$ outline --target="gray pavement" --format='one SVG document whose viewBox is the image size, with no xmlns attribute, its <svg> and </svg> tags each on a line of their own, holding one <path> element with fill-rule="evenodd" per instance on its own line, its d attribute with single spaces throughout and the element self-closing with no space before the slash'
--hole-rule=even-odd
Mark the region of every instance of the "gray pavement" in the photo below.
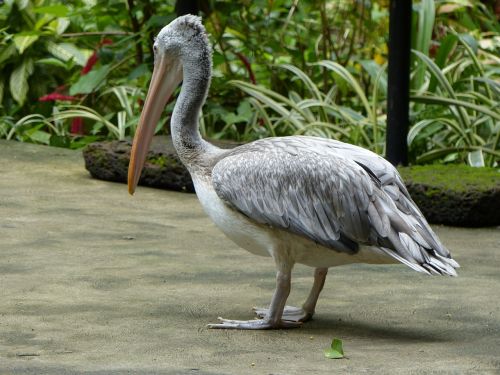
<svg viewBox="0 0 500 375">
<path fill-rule="evenodd" d="M 499 228 L 469 229 L 434 227 L 462 266 L 458 278 L 422 276 L 403 266 L 352 265 L 332 269 L 319 302 L 315 319 L 301 328 L 287 331 L 227 331 L 206 329 L 205 325 L 220 316 L 237 319 L 251 319 L 251 307 L 268 304 L 274 287 L 274 268 L 270 259 L 254 256 L 236 247 L 218 231 L 204 214 L 194 195 L 140 188 L 134 197 L 128 196 L 125 185 L 92 180 L 84 169 L 80 152 L 0 141 L 0 374 L 341 374 L 373 373 L 392 374 L 500 374 L 500 232 Z M 301 305 L 311 284 L 312 269 L 296 266 L 289 304 Z M 334 337 L 342 339 L 347 359 L 335 360 L 324 359 L 323 352 Z"/>
</svg>

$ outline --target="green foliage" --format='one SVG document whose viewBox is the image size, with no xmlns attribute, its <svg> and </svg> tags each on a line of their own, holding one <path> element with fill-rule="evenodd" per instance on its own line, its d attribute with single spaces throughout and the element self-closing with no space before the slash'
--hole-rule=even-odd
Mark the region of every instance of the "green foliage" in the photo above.
<svg viewBox="0 0 500 375">
<path fill-rule="evenodd" d="M 69 25 L 69 21 L 67 17 L 68 8 L 62 5 L 43 7 L 44 2 L 22 1 L 9 0 L 0 7 L 0 23 L 1 27 L 0 38 L 0 102 L 4 114 L 30 113 L 27 103 L 34 101 L 40 96 L 46 93 L 51 86 L 63 80 L 67 70 L 72 68 L 76 61 L 58 62 L 54 64 L 53 56 L 47 53 L 50 46 L 57 46 L 56 42 Z M 77 50 L 84 57 L 79 61 L 85 63 L 87 51 L 83 50 Z M 36 77 L 36 85 L 33 84 L 33 77 Z"/>
<path fill-rule="evenodd" d="M 202 134 L 212 138 L 227 138 L 244 141 L 275 135 L 308 134 L 334 138 L 361 145 L 381 154 L 385 153 L 385 134 L 387 77 L 386 70 L 388 19 L 388 1 L 305 1 L 273 0 L 241 1 L 213 0 L 203 5 L 204 22 L 210 35 L 213 51 L 214 71 L 211 90 L 200 122 Z M 175 18 L 175 0 L 112 0 L 108 1 L 82 0 L 61 3 L 54 0 L 6 0 L 0 11 L 0 137 L 67 147 L 78 148 L 93 140 L 107 138 L 122 139 L 134 133 L 151 72 L 153 61 L 152 41 L 159 29 Z M 498 166 L 499 160 L 500 123 L 499 118 L 500 28 L 491 5 L 475 0 L 454 0 L 440 1 L 423 0 L 414 2 L 413 33 L 411 130 L 408 138 L 412 163 L 462 162 L 478 166 Z M 170 103 L 160 123 L 167 124 L 172 107 Z M 168 126 L 158 125 L 158 132 L 168 131 Z"/>
<path fill-rule="evenodd" d="M 148 1 L 126 2 L 119 0 L 100 2 L 85 0 L 62 4 L 53 0 L 32 0 L 16 1 L 7 1 L 0 9 L 0 136 L 25 141 L 70 147 L 80 147 L 93 140 L 107 137 L 121 139 L 133 132 L 140 109 L 139 101 L 143 99 L 143 95 L 150 76 L 153 34 L 162 26 L 173 18 L 173 2 Z M 82 121 L 86 135 L 70 134 L 74 121 Z M 163 17 L 153 15 L 153 10 L 172 15 Z M 130 4 L 134 5 L 132 10 L 123 5 Z"/>
<path fill-rule="evenodd" d="M 266 136 L 288 135 L 292 134 L 313 135 L 343 140 L 348 142 L 362 145 L 367 148 L 379 151 L 383 146 L 384 123 L 385 117 L 377 113 L 379 105 L 377 92 L 380 88 L 381 77 L 385 77 L 385 71 L 380 67 L 373 88 L 374 93 L 370 102 L 358 81 L 347 69 L 335 62 L 322 60 L 313 65 L 318 68 L 326 68 L 340 85 L 343 85 L 346 93 L 353 93 L 357 96 L 345 95 L 339 98 L 338 86 L 334 86 L 329 92 L 323 93 L 302 70 L 292 65 L 285 64 L 278 67 L 290 71 L 293 75 L 292 80 L 299 81 L 303 84 L 305 93 L 304 98 L 296 91 L 290 91 L 287 97 L 264 87 L 241 81 L 232 81 L 234 85 L 253 97 L 251 102 L 263 122 L 256 122 L 257 126 L 263 127 L 259 132 Z"/>
<path fill-rule="evenodd" d="M 377 67 L 385 61 L 386 50 L 385 41 L 388 26 L 387 5 L 382 1 L 364 2 L 330 1 L 268 1 L 260 0 L 239 2 L 221 1 L 212 1 L 212 12 L 205 23 L 213 41 L 214 59 L 214 79 L 205 112 L 205 130 L 207 135 L 242 140 L 250 140 L 273 134 L 266 119 L 256 119 L 256 114 L 249 113 L 247 120 L 228 124 L 226 120 L 237 114 L 240 103 L 247 101 L 236 85 L 227 85 L 227 81 L 238 81 L 260 85 L 285 97 L 293 90 L 301 97 L 307 94 L 307 86 L 302 85 L 303 79 L 292 76 L 295 81 L 290 79 L 290 74 L 296 74 L 283 66 L 295 67 L 310 79 L 318 89 L 325 94 L 335 85 L 335 78 L 326 67 L 312 65 L 320 60 L 331 60 L 348 67 L 349 71 L 361 70 L 361 64 L 371 62 Z M 337 99 L 344 96 L 350 89 L 347 83 L 341 81 L 336 94 Z M 361 82 L 364 91 L 372 78 L 366 73 Z M 219 116 L 219 121 L 214 120 L 214 110 Z M 254 107 L 259 105 L 251 100 Z"/>
<path fill-rule="evenodd" d="M 421 87 L 415 90 L 412 100 L 417 103 L 425 103 L 425 107 L 419 106 L 414 114 L 415 124 L 409 132 L 408 139 L 412 154 L 417 163 L 426 163 L 438 161 L 447 162 L 465 162 L 473 166 L 496 166 L 500 160 L 500 87 L 498 83 L 500 59 L 486 50 L 482 50 L 479 43 L 469 34 L 458 34 L 450 32 L 441 46 L 444 50 L 435 62 L 424 54 L 417 51 L 413 51 L 425 75 Z M 500 52 L 500 42 L 492 40 L 490 45 Z"/>
</svg>

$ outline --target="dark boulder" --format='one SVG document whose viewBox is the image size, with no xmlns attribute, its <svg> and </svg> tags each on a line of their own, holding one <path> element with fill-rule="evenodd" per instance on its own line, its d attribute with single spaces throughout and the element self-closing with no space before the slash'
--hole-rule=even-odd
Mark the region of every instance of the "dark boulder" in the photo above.
<svg viewBox="0 0 500 375">
<path fill-rule="evenodd" d="M 475 168 L 462 165 L 428 165 L 426 166 L 419 166 L 399 168 L 411 196 L 429 222 L 456 226 L 473 227 L 496 226 L 500 225 L 500 172 L 493 168 Z"/>
<path fill-rule="evenodd" d="M 139 183 L 140 185 L 179 191 L 195 192 L 189 173 L 179 159 L 174 148 L 170 137 L 154 137 Z M 83 154 L 86 168 L 94 178 L 116 182 L 127 183 L 128 166 L 130 157 L 131 141 L 104 141 L 90 144 L 83 150 Z"/>
</svg>

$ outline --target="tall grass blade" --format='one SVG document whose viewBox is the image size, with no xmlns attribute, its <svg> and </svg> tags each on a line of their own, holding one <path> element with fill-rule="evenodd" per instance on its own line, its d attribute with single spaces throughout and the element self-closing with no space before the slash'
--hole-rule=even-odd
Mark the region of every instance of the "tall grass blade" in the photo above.
<svg viewBox="0 0 500 375">
<path fill-rule="evenodd" d="M 452 99 L 456 99 L 456 96 L 451 84 L 446 78 L 439 68 L 430 58 L 419 51 L 411 51 L 420 58 L 426 65 L 433 76 L 435 77 L 442 88 Z M 459 108 L 453 107 L 452 112 L 456 115 L 457 119 L 461 124 L 465 128 L 470 128 L 471 124 L 466 111 L 462 108 L 458 107 Z"/>
<path fill-rule="evenodd" d="M 418 26 L 416 40 L 415 49 L 426 56 L 428 56 L 430 46 L 432 39 L 432 33 L 434 25 L 435 15 L 435 9 L 434 0 L 422 0 L 419 5 L 418 18 L 417 22 Z M 419 89 L 423 84 L 425 77 L 425 68 L 421 66 L 418 66 L 413 80 L 414 84 L 414 89 Z"/>
<path fill-rule="evenodd" d="M 451 106 L 467 108 L 480 112 L 500 122 L 500 112 L 496 112 L 489 109 L 488 107 L 456 99 L 449 98 L 436 96 L 427 95 L 423 96 L 419 95 L 414 95 L 409 98 L 413 101 L 430 104 L 435 104 Z"/>
<path fill-rule="evenodd" d="M 367 117 L 372 117 L 371 107 L 365 94 L 363 89 L 357 81 L 347 69 L 341 65 L 337 63 L 332 61 L 323 60 L 311 65 L 316 65 L 324 67 L 330 70 L 343 79 L 354 91 L 357 95 L 361 101 L 366 111 Z"/>
</svg>

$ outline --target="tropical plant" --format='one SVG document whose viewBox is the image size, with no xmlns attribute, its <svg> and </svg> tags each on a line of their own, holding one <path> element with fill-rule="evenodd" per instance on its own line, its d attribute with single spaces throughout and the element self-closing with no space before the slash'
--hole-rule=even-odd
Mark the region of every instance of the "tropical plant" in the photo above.
<svg viewBox="0 0 500 375">
<path fill-rule="evenodd" d="M 122 0 L 113 0 L 108 2 L 80 1 L 62 4 L 52 0 L 9 0 L 0 9 L 0 73 L 0 135 L 25 141 L 68 147 L 80 147 L 86 143 L 102 137 L 123 138 L 128 130 L 132 131 L 130 105 L 124 105 L 123 97 L 142 93 L 149 79 L 152 54 L 152 30 L 173 18 L 173 1 L 170 5 L 154 1 L 160 10 L 170 9 L 164 13 L 172 16 L 154 16 L 150 9 L 153 1 L 127 1 L 128 9 Z M 115 99 L 111 99 L 109 92 L 114 92 Z M 140 111 L 134 107 L 135 114 Z M 139 34 L 139 30 L 146 34 Z"/>
<path fill-rule="evenodd" d="M 292 72 L 292 79 L 302 83 L 305 95 L 301 96 L 297 91 L 291 91 L 285 96 L 267 88 L 240 81 L 235 81 L 231 83 L 253 97 L 250 101 L 258 113 L 260 121 L 253 120 L 253 126 L 265 127 L 266 131 L 258 132 L 270 136 L 297 134 L 304 135 L 314 135 L 341 140 L 360 145 L 378 152 L 383 152 L 385 129 L 385 115 L 380 109 L 380 104 L 385 98 L 383 93 L 386 85 L 386 74 L 382 67 L 374 68 L 368 61 L 362 64 L 369 74 L 373 75 L 373 86 L 370 100 L 365 94 L 364 90 L 356 78 L 344 66 L 332 61 L 322 60 L 312 65 L 318 68 L 323 68 L 330 72 L 337 83 L 327 93 L 323 93 L 320 89 L 304 72 L 294 65 L 282 64 L 277 67 Z M 344 95 L 340 95 L 340 87 L 343 87 Z M 354 96 L 345 94 L 353 92 Z"/>
<path fill-rule="evenodd" d="M 409 132 L 408 141 L 416 162 L 425 163 L 437 161 L 450 162 L 460 161 L 475 166 L 497 166 L 500 161 L 500 57 L 482 49 L 472 36 L 453 33 L 443 39 L 435 62 L 417 50 L 413 52 L 425 68 L 426 76 L 421 88 L 415 91 L 411 99 L 415 102 L 426 104 L 425 110 L 415 113 L 416 122 Z M 500 42 L 490 41 L 497 44 L 496 49 L 500 51 Z"/>
<path fill-rule="evenodd" d="M 482 37 L 478 42 L 471 34 L 459 34 L 450 29 L 437 40 L 433 39 L 435 6 L 432 0 L 424 0 L 415 7 L 414 28 L 417 32 L 413 40 L 414 54 L 412 69 L 413 102 L 412 109 L 412 127 L 408 138 L 412 163 L 447 162 L 463 162 L 476 166 L 494 166 L 499 164 L 500 113 L 499 62 L 498 33 L 477 33 Z M 251 102 L 259 114 L 259 118 L 252 120 L 252 127 L 265 125 L 265 132 L 260 128 L 260 134 L 272 135 L 311 134 L 330 137 L 361 145 L 380 153 L 384 153 L 385 107 L 386 72 L 372 60 L 359 61 L 363 71 L 344 67 L 335 62 L 324 60 L 308 66 L 313 67 L 321 66 L 328 69 L 335 83 L 329 92 L 322 94 L 321 79 L 316 75 L 309 75 L 297 67 L 289 64 L 281 64 L 276 66 L 293 74 L 287 78 L 287 82 L 301 82 L 302 86 L 288 91 L 288 95 L 260 86 L 235 80 L 233 84 L 251 96 Z M 363 85 L 365 75 L 371 78 L 368 82 L 371 86 Z"/>
<path fill-rule="evenodd" d="M 69 26 L 68 9 L 65 5 L 47 5 L 42 1 L 37 2 L 37 7 L 32 0 L 19 1 L 7 0 L 0 8 L 0 23 L 7 26 L 0 29 L 0 112 L 11 115 L 27 113 L 34 107 L 25 104 L 35 102 L 53 86 L 57 86 L 76 65 L 84 66 L 90 51 L 78 48 L 74 44 L 61 42 L 61 36 Z M 34 85 L 33 77 L 37 77 Z"/>
<path fill-rule="evenodd" d="M 308 1 L 268 0 L 244 1 L 214 0 L 203 4 L 205 24 L 212 40 L 214 67 L 213 88 L 210 93 L 201 120 L 201 131 L 205 136 L 247 141 L 266 136 L 298 134 L 322 135 L 361 145 L 384 154 L 388 7 L 387 0 L 357 1 Z M 133 134 L 151 70 L 153 59 L 152 43 L 154 34 L 175 16 L 175 0 L 126 0 L 57 2 L 53 0 L 6 0 L 0 11 L 0 137 L 75 148 L 97 139 L 122 139 Z M 499 124 L 498 120 L 499 26 L 491 6 L 476 0 L 423 0 L 414 3 L 411 127 L 409 138 L 411 162 L 465 162 L 475 165 L 498 165 Z M 161 122 L 168 122 L 171 104 Z"/>
</svg>

